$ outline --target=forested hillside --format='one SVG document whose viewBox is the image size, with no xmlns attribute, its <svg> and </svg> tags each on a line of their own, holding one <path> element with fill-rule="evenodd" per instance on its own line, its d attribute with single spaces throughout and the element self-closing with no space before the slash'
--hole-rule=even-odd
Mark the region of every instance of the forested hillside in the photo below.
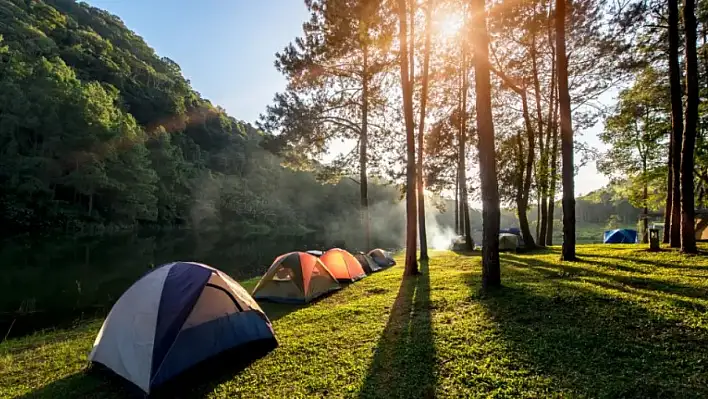
<svg viewBox="0 0 708 399">
<path fill-rule="evenodd" d="M 193 90 L 174 61 L 159 56 L 115 15 L 73 0 L 11 0 L 0 2 L 0 221 L 3 235 L 33 232 L 89 233 L 148 225 L 155 227 L 186 225 L 202 228 L 242 229 L 244 234 L 273 232 L 285 234 L 351 228 L 358 222 L 358 184 L 345 179 L 336 184 L 320 184 L 311 173 L 294 171 L 281 167 L 279 159 L 262 148 L 263 133 L 229 115 Z M 385 208 L 398 201 L 399 193 L 392 187 L 372 186 L 369 193 L 374 210 L 377 203 Z"/>
</svg>

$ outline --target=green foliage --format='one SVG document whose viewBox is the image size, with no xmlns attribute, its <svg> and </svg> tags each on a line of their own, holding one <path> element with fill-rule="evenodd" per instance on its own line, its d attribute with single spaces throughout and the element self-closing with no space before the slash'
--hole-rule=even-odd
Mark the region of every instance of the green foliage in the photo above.
<svg viewBox="0 0 708 399">
<path fill-rule="evenodd" d="M 611 145 L 610 149 L 598 163 L 599 170 L 615 179 L 625 180 L 629 178 L 630 183 L 627 187 L 627 196 L 632 204 L 638 207 L 650 207 L 665 198 L 665 188 L 667 149 L 666 139 L 671 127 L 670 116 L 670 104 L 668 100 L 668 83 L 663 74 L 649 66 L 639 74 L 633 86 L 621 92 L 620 97 L 613 114 L 605 120 L 605 129 L 600 135 L 600 139 L 607 144 Z M 644 190 L 648 193 L 645 199 Z"/>
<path fill-rule="evenodd" d="M 284 169 L 280 160 L 265 150 L 276 140 L 231 117 L 193 90 L 174 61 L 157 55 L 139 36 L 127 29 L 119 18 L 99 9 L 71 0 L 24 1 L 13 0 L 0 2 L 0 150 L 0 221 L 5 235 L 29 232 L 62 231 L 68 233 L 83 233 L 142 225 L 156 226 L 187 225 L 208 229 L 243 229 L 243 234 L 276 232 L 294 234 L 315 230 L 324 231 L 340 214 L 355 214 L 358 205 L 343 199 L 356 196 L 356 186 L 323 186 L 309 174 Z M 349 222 L 354 230 L 358 223 L 354 217 Z M 320 210 L 329 209 L 326 218 Z"/>
<path fill-rule="evenodd" d="M 619 219 L 616 215 L 610 215 L 610 216 L 605 227 L 607 230 L 611 230 L 618 229 L 620 224 Z"/>
<path fill-rule="evenodd" d="M 384 2 L 380 0 L 305 0 L 311 18 L 303 24 L 303 33 L 276 55 L 275 67 L 289 81 L 285 92 L 275 94 L 272 104 L 260 118 L 259 125 L 264 131 L 278 134 L 278 138 L 269 144 L 288 161 L 289 167 L 302 168 L 316 161 L 321 161 L 331 147 L 344 143 L 352 149 L 328 161 L 322 177 L 328 179 L 345 174 L 357 175 L 363 171 L 367 175 L 381 175 L 388 167 L 387 162 L 379 159 L 391 147 L 383 143 L 392 133 L 387 125 L 385 112 L 389 94 L 387 90 L 386 72 L 394 63 L 390 47 L 394 26 L 391 22 Z M 363 156 L 359 153 L 361 146 L 365 148 Z"/>
<path fill-rule="evenodd" d="M 451 397 L 531 397 L 707 397 L 708 382 L 705 368 L 708 352 L 698 349 L 708 345 L 708 283 L 708 263 L 704 257 L 690 257 L 671 250 L 651 253 L 637 245 L 578 246 L 579 262 L 558 262 L 558 248 L 526 255 L 501 254 L 501 262 L 505 278 L 504 290 L 482 293 L 480 258 L 435 251 L 422 277 L 401 279 L 402 268 L 395 267 L 376 274 L 306 307 L 266 304 L 265 311 L 271 317 L 280 347 L 242 371 L 215 375 L 212 369 L 206 377 L 180 387 L 179 396 L 210 397 Z M 83 372 L 87 355 L 101 323 L 88 322 L 70 330 L 49 331 L 20 339 L 12 339 L 0 344 L 0 385 L 10 397 L 26 395 L 37 398 L 90 397 L 110 398 L 126 396 L 122 385 Z M 254 279 L 242 283 L 252 289 Z"/>
</svg>

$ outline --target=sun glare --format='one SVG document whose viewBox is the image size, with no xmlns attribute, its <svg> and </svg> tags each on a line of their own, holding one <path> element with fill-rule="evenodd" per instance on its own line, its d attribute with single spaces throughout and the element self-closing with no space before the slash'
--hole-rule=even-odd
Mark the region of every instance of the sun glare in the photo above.
<svg viewBox="0 0 708 399">
<path fill-rule="evenodd" d="M 440 10 L 435 17 L 435 32 L 438 37 L 446 41 L 451 41 L 456 39 L 464 23 L 464 15 L 456 10 Z"/>
</svg>

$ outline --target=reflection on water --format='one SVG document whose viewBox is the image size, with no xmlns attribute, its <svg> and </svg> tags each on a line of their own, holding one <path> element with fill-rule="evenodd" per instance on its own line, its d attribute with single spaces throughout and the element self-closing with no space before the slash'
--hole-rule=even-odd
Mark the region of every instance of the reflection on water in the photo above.
<svg viewBox="0 0 708 399">
<path fill-rule="evenodd" d="M 79 240 L 66 240 L 58 242 L 5 243 L 0 250 L 3 277 L 0 281 L 0 340 L 10 331 L 9 336 L 18 336 L 43 328 L 65 326 L 78 319 L 105 315 L 115 301 L 134 281 L 154 267 L 177 260 L 202 262 L 223 270 L 238 280 L 254 277 L 263 273 L 277 255 L 290 251 L 326 248 L 328 243 L 312 236 L 286 237 L 271 236 L 243 239 L 237 234 L 198 234 L 188 231 L 178 231 L 156 235 L 128 235 Z"/>
</svg>

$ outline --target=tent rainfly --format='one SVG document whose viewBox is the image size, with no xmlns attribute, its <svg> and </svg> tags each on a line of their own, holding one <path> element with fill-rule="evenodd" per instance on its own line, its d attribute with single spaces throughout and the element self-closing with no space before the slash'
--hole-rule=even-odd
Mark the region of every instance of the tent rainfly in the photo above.
<svg viewBox="0 0 708 399">
<path fill-rule="evenodd" d="M 354 256 L 359 262 L 362 267 L 367 274 L 370 274 L 382 270 L 382 268 L 375 262 L 371 256 L 362 252 L 355 254 Z"/>
<path fill-rule="evenodd" d="M 275 260 L 261 279 L 253 291 L 254 298 L 287 303 L 306 303 L 329 292 L 341 288 L 337 280 L 327 267 L 316 256 L 301 252 L 292 252 L 280 256 Z"/>
<path fill-rule="evenodd" d="M 332 273 L 336 277 L 338 281 L 347 282 L 354 282 L 367 276 L 358 260 L 350 253 L 342 249 L 337 248 L 333 248 L 324 253 L 320 258 L 322 262 Z"/>
<path fill-rule="evenodd" d="M 613 230 L 609 230 L 604 232 L 603 243 L 609 244 L 610 243 L 636 243 L 638 239 L 637 231 L 630 229 L 617 229 Z"/>
<path fill-rule="evenodd" d="M 368 255 L 372 257 L 372 258 L 379 266 L 383 267 L 387 267 L 395 265 L 396 263 L 392 256 L 386 251 L 377 248 L 369 251 Z"/>
</svg>

